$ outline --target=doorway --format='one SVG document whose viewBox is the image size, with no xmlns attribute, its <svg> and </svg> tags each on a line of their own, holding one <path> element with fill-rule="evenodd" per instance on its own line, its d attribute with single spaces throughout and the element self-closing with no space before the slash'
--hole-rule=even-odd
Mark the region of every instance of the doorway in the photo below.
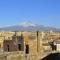
<svg viewBox="0 0 60 60">
<path fill-rule="evenodd" d="M 18 44 L 18 48 L 20 52 L 22 49 L 22 48 L 21 44 Z"/>
<path fill-rule="evenodd" d="M 29 54 L 29 45 L 26 45 L 26 54 Z"/>
<path fill-rule="evenodd" d="M 9 45 L 7 45 L 7 50 L 9 53 Z"/>
</svg>

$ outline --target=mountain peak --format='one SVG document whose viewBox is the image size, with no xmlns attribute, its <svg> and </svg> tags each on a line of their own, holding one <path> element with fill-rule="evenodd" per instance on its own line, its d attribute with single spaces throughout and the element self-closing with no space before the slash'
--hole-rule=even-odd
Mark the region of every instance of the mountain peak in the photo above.
<svg viewBox="0 0 60 60">
<path fill-rule="evenodd" d="M 24 22 L 20 24 L 21 26 L 26 27 L 32 26 L 36 26 L 37 25 L 30 22 Z"/>
</svg>

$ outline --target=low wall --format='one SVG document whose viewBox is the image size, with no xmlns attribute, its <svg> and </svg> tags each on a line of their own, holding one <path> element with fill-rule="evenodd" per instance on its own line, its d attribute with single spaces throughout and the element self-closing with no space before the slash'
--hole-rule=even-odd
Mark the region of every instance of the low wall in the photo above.
<svg viewBox="0 0 60 60">
<path fill-rule="evenodd" d="M 5 53 L 1 55 L 0 56 L 0 60 L 38 60 L 38 58 L 37 54 L 35 55 L 30 55 L 32 54 L 26 55 L 22 52 L 11 52 L 9 53 Z"/>
<path fill-rule="evenodd" d="M 7 56 L 3 55 L 0 55 L 0 60 L 7 60 Z"/>
</svg>

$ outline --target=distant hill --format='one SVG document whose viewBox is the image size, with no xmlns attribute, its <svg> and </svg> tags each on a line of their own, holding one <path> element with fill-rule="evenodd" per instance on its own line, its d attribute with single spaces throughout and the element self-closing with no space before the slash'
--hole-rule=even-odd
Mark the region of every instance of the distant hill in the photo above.
<svg viewBox="0 0 60 60">
<path fill-rule="evenodd" d="M 25 24 L 15 25 L 17 26 L 12 26 L 1 28 L 0 27 L 0 31 L 38 31 L 36 30 L 43 31 L 48 31 L 52 30 L 58 32 L 60 32 L 60 29 L 55 28 L 51 27 L 45 27 L 42 25 L 36 25 L 38 24 L 35 25 L 31 23 L 23 23 Z"/>
</svg>

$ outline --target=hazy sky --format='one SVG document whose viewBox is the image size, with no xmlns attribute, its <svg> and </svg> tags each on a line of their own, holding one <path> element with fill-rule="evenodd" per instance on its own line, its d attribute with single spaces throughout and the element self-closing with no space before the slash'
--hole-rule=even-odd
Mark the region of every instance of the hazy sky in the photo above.
<svg viewBox="0 0 60 60">
<path fill-rule="evenodd" d="M 32 22 L 32 23 L 46 26 L 51 26 L 60 28 L 60 0 L 0 0 L 0 27 L 3 27 L 9 25 L 14 25 L 19 24 L 23 22 Z"/>
</svg>

